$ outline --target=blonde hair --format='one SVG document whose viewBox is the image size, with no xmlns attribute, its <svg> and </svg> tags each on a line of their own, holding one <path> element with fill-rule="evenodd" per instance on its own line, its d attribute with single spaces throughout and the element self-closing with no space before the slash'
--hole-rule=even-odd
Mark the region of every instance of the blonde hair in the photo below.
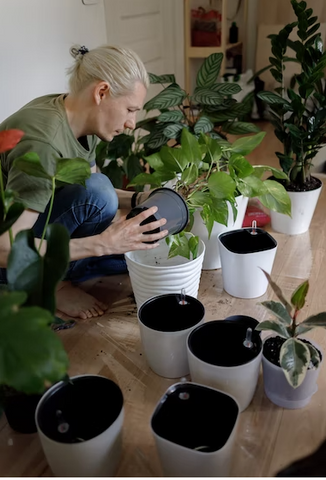
<svg viewBox="0 0 326 480">
<path fill-rule="evenodd" d="M 149 85 L 149 79 L 148 74 L 143 63 L 137 54 L 130 49 L 104 45 L 96 48 L 89 51 L 85 46 L 75 45 L 70 50 L 70 54 L 75 58 L 75 62 L 67 71 L 69 78 L 69 84 L 70 92 L 75 94 L 81 91 L 95 81 L 105 81 L 109 83 L 112 96 L 116 97 L 133 92 L 136 82 L 141 82 L 147 89 Z"/>
</svg>

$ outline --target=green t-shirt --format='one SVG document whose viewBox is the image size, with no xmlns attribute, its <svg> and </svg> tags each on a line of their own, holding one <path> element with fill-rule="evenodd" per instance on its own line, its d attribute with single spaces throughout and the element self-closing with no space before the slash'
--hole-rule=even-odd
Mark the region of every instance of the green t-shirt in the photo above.
<svg viewBox="0 0 326 480">
<path fill-rule="evenodd" d="M 95 150 L 98 138 L 94 136 L 87 136 L 88 149 L 83 146 L 75 137 L 69 125 L 64 105 L 64 94 L 42 96 L 32 101 L 1 123 L 0 130 L 19 129 L 25 133 L 22 139 L 12 150 L 1 154 L 1 164 L 5 187 L 18 193 L 19 199 L 24 203 L 25 207 L 43 213 L 51 197 L 52 184 L 50 180 L 30 176 L 13 167 L 13 160 L 29 152 L 34 152 L 38 154 L 42 165 L 46 168 L 48 159 L 53 157 L 70 158 L 81 157 L 88 161 L 92 167 L 95 163 Z"/>
</svg>

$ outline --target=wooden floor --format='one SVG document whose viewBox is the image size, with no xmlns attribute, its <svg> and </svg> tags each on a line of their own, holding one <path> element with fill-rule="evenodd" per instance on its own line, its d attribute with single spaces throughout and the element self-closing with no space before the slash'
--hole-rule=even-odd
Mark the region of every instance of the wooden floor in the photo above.
<svg viewBox="0 0 326 480">
<path fill-rule="evenodd" d="M 90 281 L 85 287 L 98 298 L 108 303 L 110 307 L 105 316 L 92 320 L 80 320 L 75 328 L 59 333 L 70 356 L 70 375 L 89 373 L 105 375 L 118 383 L 123 392 L 125 405 L 125 418 L 123 432 L 123 454 L 117 475 L 125 477 L 154 477 L 163 476 L 148 422 L 156 404 L 166 389 L 176 381 L 159 377 L 150 370 L 143 355 L 137 323 L 136 309 L 128 276 L 123 275 Z M 241 414 L 232 463 L 232 476 L 247 477 L 262 477 L 271 476 L 294 460 L 310 453 L 326 438 L 326 367 L 324 361 L 319 378 L 319 388 L 308 406 L 300 410 L 284 410 L 272 404 L 265 396 L 261 375 L 252 404 Z M 326 224 L 325 220 L 326 204 L 326 190 L 324 187 L 309 232 L 291 237 L 271 232 L 279 244 L 272 274 L 274 280 L 280 284 L 287 296 L 305 279 L 310 278 L 310 289 L 304 314 L 308 315 L 326 310 Z M 17 434 L 10 429 L 4 416 L 0 419 L 0 476 L 51 476 L 37 436 Z M 231 297 L 223 291 L 221 270 L 203 271 L 198 298 L 204 304 L 206 311 L 206 320 L 222 319 L 231 314 L 251 315 L 260 321 L 267 318 L 266 312 L 259 302 L 273 297 L 270 287 L 264 296 L 254 300 L 244 300 Z M 270 144 L 266 138 L 255 157 L 252 153 L 251 158 L 254 163 L 271 163 L 274 138 L 269 129 Z M 311 335 L 326 353 L 326 331 L 318 329 Z M 321 179 L 325 182 L 326 176 L 320 175 Z"/>
</svg>

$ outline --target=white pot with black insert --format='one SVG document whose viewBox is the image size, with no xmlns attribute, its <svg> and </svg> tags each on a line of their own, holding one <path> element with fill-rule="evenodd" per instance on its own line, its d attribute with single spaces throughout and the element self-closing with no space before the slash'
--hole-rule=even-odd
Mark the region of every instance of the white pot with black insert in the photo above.
<svg viewBox="0 0 326 480">
<path fill-rule="evenodd" d="M 234 297 L 243 298 L 254 298 L 262 296 L 266 292 L 268 285 L 268 281 L 262 269 L 271 274 L 277 248 L 277 242 L 269 233 L 259 228 L 250 227 L 231 231 L 220 234 L 218 238 L 222 268 L 223 287 L 226 292 Z"/>
<path fill-rule="evenodd" d="M 219 389 L 231 395 L 237 400 L 241 412 L 247 408 L 253 398 L 258 380 L 262 355 L 262 343 L 259 332 L 254 330 L 258 322 L 251 317 L 241 315 L 232 317 L 230 319 L 209 321 L 195 328 L 188 336 L 187 345 L 188 359 L 192 381 Z"/>
<path fill-rule="evenodd" d="M 162 467 L 165 476 L 180 477 L 224 477 L 228 475 L 239 415 L 239 407 L 236 401 L 232 396 L 212 388 L 194 383 L 182 382 L 171 386 L 162 397 L 156 407 L 151 419 L 151 426 Z"/>
<path fill-rule="evenodd" d="M 147 361 L 152 370 L 157 374 L 169 378 L 179 378 L 189 374 L 189 370 L 186 340 L 191 330 L 204 321 L 205 309 L 202 303 L 194 297 L 188 296 L 183 292 L 179 294 L 172 294 L 160 295 L 152 298 L 143 303 L 138 312 L 138 319 L 140 330 L 142 344 Z"/>
<path fill-rule="evenodd" d="M 295 388 L 291 386 L 286 378 L 283 370 L 280 365 L 280 351 L 282 346 L 286 339 L 276 335 L 271 335 L 265 338 L 263 346 L 263 355 L 262 360 L 263 370 L 264 388 L 266 396 L 275 404 L 281 407 L 289 409 L 296 409 L 305 407 L 310 401 L 312 397 L 318 390 L 317 381 L 320 371 L 320 365 L 316 369 L 311 362 L 308 368 L 305 378 L 299 387 Z M 301 342 L 312 343 L 317 349 L 321 359 L 322 357 L 320 347 L 316 344 L 305 339 L 300 338 Z"/>
<path fill-rule="evenodd" d="M 44 394 L 37 407 L 35 415 L 35 419 L 38 432 L 45 455 L 52 471 L 55 476 L 71 477 L 110 477 L 116 473 L 121 454 L 122 437 L 122 427 L 124 414 L 122 393 L 118 385 L 106 377 L 95 375 L 82 375 L 71 378 L 69 382 L 60 382 L 52 387 Z"/>
</svg>

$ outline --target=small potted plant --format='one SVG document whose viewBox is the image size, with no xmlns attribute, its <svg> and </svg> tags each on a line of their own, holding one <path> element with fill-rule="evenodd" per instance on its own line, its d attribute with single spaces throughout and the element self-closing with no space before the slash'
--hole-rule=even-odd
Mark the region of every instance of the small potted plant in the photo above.
<svg viewBox="0 0 326 480">
<path fill-rule="evenodd" d="M 270 35 L 272 51 L 269 65 L 255 74 L 257 76 L 263 71 L 269 69 L 278 85 L 273 92 L 267 91 L 258 93 L 258 97 L 268 105 L 272 123 L 275 128 L 275 135 L 283 143 L 283 152 L 276 152 L 282 169 L 289 176 L 286 180 L 278 179 L 283 183 L 291 198 L 292 208 L 291 217 L 277 213 L 271 212 L 271 220 L 272 228 L 279 232 L 289 234 L 300 234 L 308 230 L 318 200 L 322 185 L 320 180 L 311 175 L 311 167 L 318 150 L 326 144 L 326 84 L 325 80 L 326 54 L 324 50 L 317 17 L 313 15 L 313 11 L 304 1 L 290 0 L 298 21 L 288 24 L 282 28 L 279 33 Z M 301 72 L 295 75 L 289 88 L 285 87 L 284 73 L 288 62 L 294 62 L 299 65 Z M 297 29 L 298 40 L 293 41 L 288 38 L 293 29 Z"/>
<path fill-rule="evenodd" d="M 175 179 L 173 188 L 184 198 L 188 206 L 190 214 L 189 230 L 203 239 L 206 246 L 207 261 L 203 268 L 218 268 L 217 264 L 209 265 L 210 257 L 215 262 L 219 254 L 216 230 L 212 230 L 216 224 L 221 225 L 226 229 L 232 214 L 232 227 L 238 214 L 238 207 L 239 199 L 245 197 L 259 197 L 260 201 L 268 208 L 277 210 L 285 214 L 290 214 L 290 200 L 283 186 L 278 182 L 271 180 L 262 180 L 263 172 L 270 171 L 277 178 L 286 178 L 285 174 L 279 170 L 268 166 L 252 166 L 245 158 L 262 140 L 265 134 L 261 132 L 252 136 L 240 138 L 233 143 L 201 133 L 197 137 L 191 133 L 184 127 L 181 134 L 181 145 L 177 148 L 163 146 L 160 151 L 145 158 L 153 170 L 151 174 L 143 173 L 134 178 L 130 185 L 142 185 L 149 184 L 153 187 L 161 186 L 171 179 Z M 206 238 L 196 223 L 196 213 L 205 227 Z"/>
<path fill-rule="evenodd" d="M 298 318 L 299 312 L 304 306 L 309 286 L 308 279 L 299 285 L 292 294 L 290 302 L 286 300 L 281 290 L 275 283 L 267 272 L 264 272 L 272 288 L 280 302 L 270 301 L 265 301 L 261 304 L 274 315 L 277 319 L 264 321 L 257 325 L 256 330 L 271 330 L 277 334 L 265 338 L 263 349 L 263 372 L 265 393 L 272 402 L 284 408 L 301 408 L 308 404 L 312 396 L 317 390 L 316 380 L 319 374 L 322 355 L 317 345 L 302 337 L 307 332 L 317 327 L 326 328 L 326 312 L 312 315 L 299 323 Z"/>
</svg>

